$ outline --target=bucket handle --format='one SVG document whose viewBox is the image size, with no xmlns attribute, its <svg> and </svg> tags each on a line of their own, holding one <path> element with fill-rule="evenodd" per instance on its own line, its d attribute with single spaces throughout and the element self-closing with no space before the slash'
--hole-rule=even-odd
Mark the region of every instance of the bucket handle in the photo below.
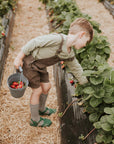
<svg viewBox="0 0 114 144">
<path fill-rule="evenodd" d="M 14 67 L 13 74 L 16 70 L 17 73 L 19 69 L 19 72 L 22 73 L 23 71 L 22 67 L 20 65 L 18 70 Z"/>
<path fill-rule="evenodd" d="M 19 71 L 22 72 L 23 72 L 23 70 L 21 66 L 19 66 Z"/>
</svg>

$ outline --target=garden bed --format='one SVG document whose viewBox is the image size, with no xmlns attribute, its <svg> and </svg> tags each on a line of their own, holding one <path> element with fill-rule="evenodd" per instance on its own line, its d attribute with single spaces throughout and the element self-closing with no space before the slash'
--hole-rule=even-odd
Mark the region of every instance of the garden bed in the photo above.
<svg viewBox="0 0 114 144">
<path fill-rule="evenodd" d="M 61 124 L 60 128 L 61 132 L 61 144 L 69 144 L 96 143 L 94 142 L 105 144 L 109 143 L 112 144 L 113 142 L 113 124 L 112 122 L 113 112 L 108 112 L 113 110 L 113 104 L 114 100 L 113 95 L 113 76 L 114 72 L 112 68 L 108 65 L 107 61 L 110 55 L 111 50 L 110 49 L 110 45 L 106 37 L 100 34 L 102 32 L 99 27 L 99 23 L 92 21 L 90 16 L 81 12 L 77 5 L 72 1 L 58 1 L 47 4 L 49 21 L 52 27 L 51 32 L 54 32 L 68 34 L 68 29 L 72 21 L 78 17 L 83 17 L 87 19 L 92 25 L 94 30 L 95 30 L 94 37 L 91 43 L 87 45 L 85 51 L 84 49 L 80 50 L 74 50 L 76 57 L 83 68 L 84 71 L 83 75 L 87 77 L 89 82 L 84 85 L 77 85 L 76 89 L 72 89 L 69 85 L 68 79 L 69 77 L 66 72 L 59 69 L 57 65 L 55 67 L 55 78 L 57 90 L 59 108 L 60 116 L 61 116 L 60 120 Z M 73 98 L 77 99 L 77 103 L 74 103 L 68 110 L 64 115 L 64 113 L 69 105 L 73 102 Z M 75 97 L 72 97 L 72 92 L 74 92 Z M 92 50 L 94 46 L 94 51 Z M 92 124 L 94 127 L 93 129 Z M 66 69 L 67 71 L 67 66 Z"/>
<path fill-rule="evenodd" d="M 5 62 L 8 54 L 8 51 L 10 39 L 13 25 L 14 21 L 14 12 L 13 14 L 12 10 L 8 10 L 10 11 L 5 15 L 4 16 L 2 20 L 2 25 L 4 26 L 5 32 L 5 36 L 0 39 L 0 85 L 1 87 L 3 73 L 4 69 Z"/>
<path fill-rule="evenodd" d="M 109 10 L 113 17 L 114 17 L 114 5 L 112 5 L 109 1 L 105 0 L 103 1 L 105 2 L 103 2 L 105 7 Z"/>
<path fill-rule="evenodd" d="M 83 144 L 81 143 L 88 144 L 93 144 L 95 141 L 95 137 L 96 133 L 95 131 L 91 134 L 83 141 L 80 139 L 78 138 L 82 135 L 86 136 L 93 128 L 92 124 L 90 123 L 88 118 L 86 114 L 83 113 L 83 108 L 78 105 L 77 102 L 74 102 L 68 109 L 65 114 L 61 117 L 60 118 L 60 122 L 61 140 L 61 144 Z M 73 97 L 75 90 L 75 88 L 69 83 L 69 79 L 70 79 L 72 75 L 70 73 L 66 73 L 66 71 L 61 69 L 60 65 L 56 64 L 54 67 L 54 73 L 56 86 L 58 101 L 59 106 L 59 110 L 60 114 L 65 111 L 65 108 L 75 100 L 76 100 L 76 97 Z"/>
</svg>

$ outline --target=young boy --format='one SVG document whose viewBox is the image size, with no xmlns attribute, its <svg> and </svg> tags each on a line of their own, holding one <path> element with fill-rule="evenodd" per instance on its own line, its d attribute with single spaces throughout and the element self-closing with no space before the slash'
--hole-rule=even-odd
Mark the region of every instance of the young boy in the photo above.
<svg viewBox="0 0 114 144">
<path fill-rule="evenodd" d="M 85 47 L 87 43 L 91 42 L 91 41 L 93 37 L 93 29 L 89 22 L 86 19 L 82 18 L 78 18 L 72 23 L 71 23 L 69 31 L 68 36 L 63 34 L 50 34 L 42 36 L 37 37 L 28 42 L 25 46 L 23 46 L 20 52 L 17 56 L 14 62 L 14 66 L 15 66 L 17 70 L 21 65 L 23 67 L 23 71 L 24 75 L 28 78 L 29 82 L 29 86 L 32 88 L 32 92 L 30 100 L 31 120 L 30 125 L 37 127 L 35 126 L 43 127 L 50 126 L 52 122 L 48 119 L 40 117 L 40 115 L 50 115 L 55 112 L 55 111 L 56 110 L 45 107 L 45 105 L 48 93 L 50 88 L 51 88 L 51 84 L 49 82 L 49 78 L 48 73 L 46 68 L 60 61 L 64 61 L 67 66 L 68 66 L 72 73 L 76 78 L 79 82 L 79 84 L 84 84 L 88 82 L 86 78 L 87 77 L 82 76 L 83 70 L 81 66 L 76 59 L 75 56 L 73 49 L 70 47 L 74 46 L 75 49 L 79 49 Z"/>
</svg>

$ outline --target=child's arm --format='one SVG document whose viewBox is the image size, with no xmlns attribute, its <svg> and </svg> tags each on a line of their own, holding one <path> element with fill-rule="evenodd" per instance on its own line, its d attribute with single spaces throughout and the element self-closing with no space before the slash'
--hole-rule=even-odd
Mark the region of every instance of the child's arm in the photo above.
<svg viewBox="0 0 114 144">
<path fill-rule="evenodd" d="M 86 77 L 84 76 L 82 76 L 83 70 L 81 66 L 75 57 L 73 61 L 66 61 L 65 64 L 69 67 L 70 71 L 75 77 L 78 81 L 80 85 L 81 83 L 81 85 L 87 83 L 88 81 Z"/>
<path fill-rule="evenodd" d="M 23 59 L 25 56 L 25 55 L 22 50 L 21 50 L 17 56 L 14 61 L 14 65 L 16 69 L 18 69 L 20 65 L 22 68 L 23 64 Z"/>
</svg>

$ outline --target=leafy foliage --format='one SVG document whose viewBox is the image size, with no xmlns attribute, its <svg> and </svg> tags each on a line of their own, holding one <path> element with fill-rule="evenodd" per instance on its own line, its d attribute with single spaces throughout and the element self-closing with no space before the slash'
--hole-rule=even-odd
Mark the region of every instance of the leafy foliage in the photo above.
<svg viewBox="0 0 114 144">
<path fill-rule="evenodd" d="M 10 9 L 14 9 L 16 2 L 16 0 L 0 0 L 0 40 L 5 34 L 5 32 L 4 28 L 2 24 L 2 18 L 9 10 Z"/>
<path fill-rule="evenodd" d="M 54 32 L 68 34 L 69 27 L 72 21 L 73 22 L 76 18 L 81 17 L 83 17 L 87 19 L 92 25 L 94 30 L 94 37 L 91 43 L 89 44 L 85 47 L 79 50 L 74 49 L 74 50 L 76 57 L 80 63 L 84 70 L 84 71 L 83 75 L 86 76 L 89 82 L 87 84 L 81 85 L 77 84 L 77 86 L 75 90 L 75 94 L 77 97 L 81 95 L 82 100 L 84 108 L 86 111 L 85 112 L 89 114 L 89 119 L 93 124 L 93 125 L 98 131 L 98 133 L 96 137 L 96 141 L 97 143 L 108 144 L 113 144 L 114 142 L 114 69 L 109 66 L 107 62 L 108 59 L 110 55 L 110 45 L 108 41 L 107 42 L 107 37 L 98 34 L 101 32 L 100 27 L 99 29 L 100 24 L 95 21 L 92 21 L 90 16 L 87 15 L 82 13 L 74 1 L 70 0 L 48 0 L 48 4 L 46 1 L 46 7 L 48 11 L 49 15 L 49 20 L 51 23 L 52 28 Z"/>
<path fill-rule="evenodd" d="M 16 1 L 14 0 L 0 0 L 0 15 L 1 17 L 8 12 L 9 8 L 13 8 L 15 5 Z"/>
</svg>

